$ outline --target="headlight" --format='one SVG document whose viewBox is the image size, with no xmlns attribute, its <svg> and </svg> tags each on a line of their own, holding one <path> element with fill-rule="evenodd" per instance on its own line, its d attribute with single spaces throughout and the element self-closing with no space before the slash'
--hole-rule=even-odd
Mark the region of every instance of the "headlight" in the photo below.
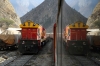
<svg viewBox="0 0 100 66">
<path fill-rule="evenodd" d="M 33 42 L 31 43 L 35 44 L 37 43 Z"/>
<path fill-rule="evenodd" d="M 25 44 L 25 41 L 23 41 L 22 44 Z"/>
</svg>

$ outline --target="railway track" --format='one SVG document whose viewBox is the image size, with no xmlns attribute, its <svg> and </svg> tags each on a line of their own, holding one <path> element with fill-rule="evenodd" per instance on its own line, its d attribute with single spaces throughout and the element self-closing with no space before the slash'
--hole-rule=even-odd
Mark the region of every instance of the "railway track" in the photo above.
<svg viewBox="0 0 100 66">
<path fill-rule="evenodd" d="M 8 53 L 8 51 L 0 51 L 0 56 L 4 55 Z"/>
<path fill-rule="evenodd" d="M 18 54 L 14 56 L 13 54 L 13 57 L 11 53 L 9 53 L 5 56 L 9 56 L 4 62 L 0 63 L 0 66 L 25 66 L 26 63 L 31 59 L 36 60 L 35 59 L 36 59 L 36 55 L 24 55 Z M 16 52 L 17 52 L 17 51 L 16 50 Z M 3 52 L 2 51 L 2 53 L 3 53 Z M 11 58 L 11 56 L 12 56 L 12 57 Z M 34 59 L 33 59 L 33 58 L 34 58 Z"/>
<path fill-rule="evenodd" d="M 33 57 L 35 57 L 35 55 L 22 55 L 20 56 L 15 59 L 14 59 L 10 62 L 4 65 L 5 66 L 23 66 Z"/>
<path fill-rule="evenodd" d="M 17 57 L 16 52 L 17 51 L 4 51 L 2 52 L 1 53 L 1 57 L 2 59 L 3 57 L 4 61 L 0 61 L 0 66 L 4 66 L 5 65 Z"/>
<path fill-rule="evenodd" d="M 44 55 L 46 55 L 46 57 L 49 56 L 49 54 L 47 54 L 49 52 L 49 50 L 51 50 L 51 47 L 50 46 L 52 42 L 52 41 L 48 42 L 48 44 L 47 43 L 37 55 L 36 54 L 33 54 L 33 55 L 22 55 L 17 53 L 17 51 L 15 51 L 15 54 L 13 54 L 13 52 L 9 53 L 6 56 L 8 56 L 8 59 L 1 63 L 0 66 L 27 66 L 28 65 L 28 66 L 34 65 L 34 64 L 32 64 L 34 60 L 35 61 L 34 63 L 37 64 L 37 62 L 36 61 L 38 60 L 39 62 L 42 62 L 40 60 L 44 60 L 40 56 L 43 56 L 44 57 Z M 3 52 L 1 52 L 1 55 Z M 51 58 L 51 56 L 49 58 Z M 50 61 L 48 61 L 50 63 Z M 41 59 L 39 60 L 39 59 Z M 11 53 L 12 53 L 12 54 Z M 13 55 L 12 55 L 13 54 Z M 50 54 L 51 55 L 51 54 Z M 35 61 L 36 60 L 36 61 Z"/>
<path fill-rule="evenodd" d="M 91 52 L 91 56 L 90 54 L 89 59 L 90 59 L 96 63 L 100 65 L 100 52 Z"/>
<path fill-rule="evenodd" d="M 13 51 L 16 53 L 14 55 L 12 51 L 11 53 L 7 52 L 9 53 L 5 55 L 9 57 L 4 61 L 5 62 L 0 63 L 0 66 L 25 66 L 26 63 L 31 59 L 32 59 L 35 60 L 37 56 L 38 55 L 26 55 L 18 54 L 17 51 Z M 0 52 L 3 53 L 4 55 L 4 52 Z M 13 55 L 12 56 L 12 54 L 13 54 Z M 33 59 L 33 58 L 34 58 L 35 59 Z"/>
<path fill-rule="evenodd" d="M 100 66 L 100 64 L 99 64 L 95 61 L 88 57 L 84 56 L 70 56 L 72 60 L 73 58 L 75 60 L 82 66 Z"/>
<path fill-rule="evenodd" d="M 27 62 L 24 64 L 24 66 L 32 66 L 33 65 L 33 66 L 52 66 L 52 61 L 51 61 L 51 58 L 52 58 L 52 50 L 51 49 L 53 49 L 51 48 L 52 47 L 51 44 L 52 44 L 52 40 L 50 40 L 50 42 L 48 42 L 48 44 L 45 45 L 45 46 L 42 48 L 42 50 L 38 53 L 38 55 L 35 55 L 35 57 L 33 57 Z M 46 62 L 46 60 L 48 61 Z M 49 62 L 50 64 L 48 64 Z M 48 58 L 48 59 L 45 58 Z M 45 61 L 43 62 L 43 61 Z M 41 65 L 41 64 L 43 64 Z M 43 62 L 43 63 L 42 62 Z M 44 62 L 45 62 L 45 63 Z M 46 63 L 47 63 L 47 64 Z"/>
</svg>

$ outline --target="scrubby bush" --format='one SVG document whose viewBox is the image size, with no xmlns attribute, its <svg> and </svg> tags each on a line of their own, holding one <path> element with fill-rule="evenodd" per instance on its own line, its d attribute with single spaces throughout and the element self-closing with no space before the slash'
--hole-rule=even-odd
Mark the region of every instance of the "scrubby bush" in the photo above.
<svg viewBox="0 0 100 66">
<path fill-rule="evenodd" d="M 0 27 L 2 27 L 4 25 L 8 26 L 8 27 L 14 23 L 15 22 L 9 19 L 1 18 L 0 19 Z"/>
<path fill-rule="evenodd" d="M 100 19 L 99 19 L 95 21 L 94 23 L 100 30 Z"/>
</svg>

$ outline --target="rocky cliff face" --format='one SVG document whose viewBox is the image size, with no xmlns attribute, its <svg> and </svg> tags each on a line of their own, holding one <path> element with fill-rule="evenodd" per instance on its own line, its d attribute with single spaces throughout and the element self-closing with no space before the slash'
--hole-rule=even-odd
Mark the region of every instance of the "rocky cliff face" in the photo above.
<svg viewBox="0 0 100 66">
<path fill-rule="evenodd" d="M 95 7 L 92 14 L 91 15 L 88 19 L 87 21 L 87 25 L 89 25 L 89 28 L 99 28 L 100 30 L 100 1 Z"/>
<path fill-rule="evenodd" d="M 0 0 L 0 19 L 1 20 L 2 19 L 6 19 L 4 20 L 3 24 L 1 22 L 0 20 L 0 22 L 0 24 L 2 24 L 3 25 L 4 24 L 5 20 L 12 20 L 14 23 L 10 26 L 15 27 L 19 27 L 20 22 L 21 23 L 19 18 L 15 12 L 15 11 L 9 0 Z"/>
<path fill-rule="evenodd" d="M 52 32 L 53 26 L 56 21 L 58 8 L 58 0 L 45 0 L 44 2 L 37 7 L 33 9 L 29 12 L 25 14 L 25 15 L 21 17 L 21 21 L 22 23 L 26 21 L 27 20 L 31 20 L 44 26 L 45 29 L 46 27 L 47 32 Z M 87 20 L 87 19 L 74 9 L 73 9 L 69 6 L 65 3 L 67 2 L 64 2 L 63 5 L 62 16 L 63 28 L 67 25 L 76 21 L 80 21 L 79 20 L 84 22 L 85 24 Z"/>
</svg>

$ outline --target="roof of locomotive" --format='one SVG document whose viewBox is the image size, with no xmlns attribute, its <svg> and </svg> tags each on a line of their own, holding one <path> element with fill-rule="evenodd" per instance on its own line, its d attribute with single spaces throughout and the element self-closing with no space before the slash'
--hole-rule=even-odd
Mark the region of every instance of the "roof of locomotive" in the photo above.
<svg viewBox="0 0 100 66">
<path fill-rule="evenodd" d="M 19 26 L 21 27 L 19 28 L 39 28 L 41 25 L 33 22 L 29 20 L 28 20 Z"/>
<path fill-rule="evenodd" d="M 81 21 L 77 21 L 73 23 L 66 26 L 66 27 L 73 28 L 86 28 L 86 30 L 89 26 L 85 24 Z"/>
</svg>

